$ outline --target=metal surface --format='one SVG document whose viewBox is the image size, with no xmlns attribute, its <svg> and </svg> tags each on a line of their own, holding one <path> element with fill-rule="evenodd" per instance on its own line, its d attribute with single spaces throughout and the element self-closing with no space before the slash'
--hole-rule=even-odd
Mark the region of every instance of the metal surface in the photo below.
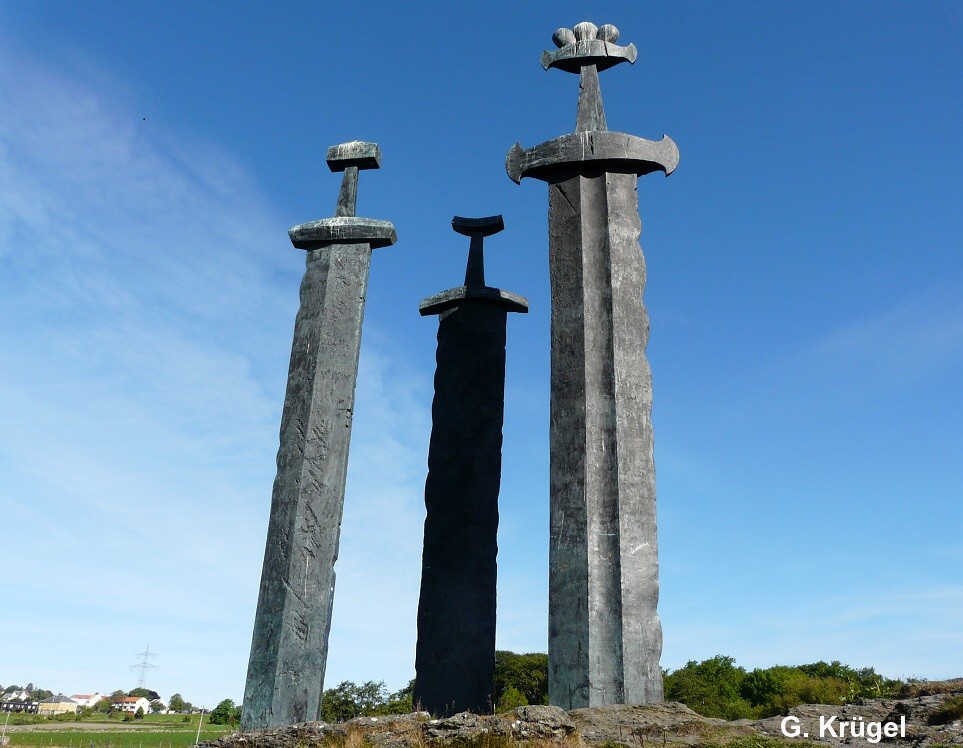
<svg viewBox="0 0 963 748">
<path fill-rule="evenodd" d="M 571 29 L 560 29 L 553 37 L 560 50 L 543 54 L 543 65 L 581 74 L 576 132 L 526 150 L 516 143 L 506 158 L 507 173 L 516 182 L 527 175 L 549 184 L 549 262 L 552 294 L 550 456 L 549 703 L 568 709 L 621 703 L 634 704 L 663 700 L 661 668 L 662 631 L 657 612 L 658 588 L 655 477 L 651 420 L 652 384 L 645 349 L 648 338 L 648 317 L 642 301 L 646 265 L 638 243 L 641 225 L 638 213 L 637 176 L 659 170 L 671 174 L 678 162 L 678 147 L 667 137 L 657 142 L 607 130 L 597 71 L 636 58 L 635 47 L 618 47 L 616 27 L 581 23 Z"/>
<path fill-rule="evenodd" d="M 337 559 L 362 325 L 372 246 L 387 246 L 395 241 L 394 227 L 388 222 L 354 217 L 359 169 L 377 168 L 381 156 L 375 144 L 355 142 L 329 148 L 328 161 L 332 171 L 345 171 L 334 218 L 293 227 L 289 233 L 294 246 L 306 250 L 306 271 L 301 285 L 282 420 L 269 525 L 242 712 L 242 729 L 268 728 L 319 719 L 334 591 L 334 564 Z"/>
<path fill-rule="evenodd" d="M 431 297 L 420 304 L 422 315 L 439 314 L 437 361 L 425 497 L 426 515 L 416 657 L 415 704 L 437 716 L 466 711 L 491 713 L 495 649 L 497 535 L 504 395 L 506 326 L 508 311 L 527 312 L 526 300 L 484 285 L 483 238 L 503 229 L 500 215 L 483 219 L 453 219 L 453 230 L 472 237 L 464 286 Z"/>
</svg>

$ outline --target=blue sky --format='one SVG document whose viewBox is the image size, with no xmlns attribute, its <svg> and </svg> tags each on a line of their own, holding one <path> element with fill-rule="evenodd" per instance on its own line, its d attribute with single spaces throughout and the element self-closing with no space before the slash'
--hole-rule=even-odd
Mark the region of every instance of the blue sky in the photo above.
<svg viewBox="0 0 963 748">
<path fill-rule="evenodd" d="M 359 214 L 394 221 L 400 241 L 375 253 L 369 286 L 327 681 L 376 679 L 398 689 L 412 677 L 436 320 L 417 315 L 418 300 L 461 282 L 468 242 L 450 231 L 450 217 L 503 214 L 507 230 L 487 242 L 488 282 L 529 298 L 532 313 L 510 318 L 500 539 L 498 647 L 522 651 L 546 650 L 549 307 L 545 186 L 532 180 L 516 187 L 504 173 L 504 155 L 517 140 L 527 147 L 573 130 L 578 80 L 537 63 L 556 28 L 586 20 L 617 25 L 640 58 L 600 76 L 610 129 L 678 142 L 682 164 L 669 179 L 653 174 L 639 181 L 654 381 L 665 668 L 724 652 L 747 667 L 838 659 L 897 677 L 963 676 L 963 389 L 962 10 L 958 3 L 358 3 L 77 3 L 36 1 L 0 4 L 0 517 L 5 574 L 0 581 L 0 685 L 33 683 L 68 693 L 136 686 L 135 652 L 159 652 L 148 686 L 205 705 L 242 696 L 266 529 L 282 400 L 303 257 L 286 239 L 289 226 L 332 215 L 340 179 L 322 163 L 328 145 L 359 138 L 380 143 L 383 168 L 360 175 Z"/>
</svg>

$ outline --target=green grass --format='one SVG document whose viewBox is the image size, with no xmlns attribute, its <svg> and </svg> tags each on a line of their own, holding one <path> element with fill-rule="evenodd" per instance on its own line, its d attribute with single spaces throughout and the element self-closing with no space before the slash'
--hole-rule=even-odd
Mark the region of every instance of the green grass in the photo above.
<svg viewBox="0 0 963 748">
<path fill-rule="evenodd" d="M 91 725 L 92 729 L 30 729 L 7 732 L 11 746 L 31 746 L 37 748 L 117 748 L 189 748 L 195 744 L 199 715 L 191 715 L 190 721 L 184 722 L 184 715 L 148 715 L 143 718 L 125 723 L 119 717 L 109 718 L 103 715 L 92 715 L 79 721 Z M 231 731 L 231 727 L 208 724 L 206 714 L 200 735 L 201 741 L 214 739 Z M 48 725 L 57 724 L 53 719 L 44 723 Z"/>
<path fill-rule="evenodd" d="M 723 742 L 711 740 L 700 741 L 697 745 L 701 748 L 791 748 L 818 748 L 813 742 L 795 739 L 787 739 L 758 735 L 746 735 Z"/>
<path fill-rule="evenodd" d="M 189 748 L 196 743 L 196 725 L 194 730 L 171 730 L 159 731 L 147 729 L 102 731 L 86 730 L 44 731 L 8 733 L 11 746 L 32 746 L 40 748 L 60 747 L 67 748 L 154 748 Z M 216 739 L 231 730 L 220 726 L 203 727 L 201 731 L 201 741 Z"/>
</svg>

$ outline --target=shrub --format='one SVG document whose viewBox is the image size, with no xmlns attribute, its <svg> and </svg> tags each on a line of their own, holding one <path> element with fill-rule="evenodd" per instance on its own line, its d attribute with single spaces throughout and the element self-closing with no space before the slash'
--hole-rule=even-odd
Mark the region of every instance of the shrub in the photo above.
<svg viewBox="0 0 963 748">
<path fill-rule="evenodd" d="M 730 720 L 755 716 L 752 706 L 741 694 L 742 683 L 746 676 L 745 669 L 735 666 L 734 658 L 718 655 L 702 662 L 690 661 L 682 668 L 666 675 L 664 679 L 665 696 L 669 700 L 680 701 L 703 716 Z"/>
<path fill-rule="evenodd" d="M 927 720 L 929 725 L 939 725 L 948 724 L 959 719 L 963 719 L 963 695 L 949 700 L 931 714 Z"/>
<path fill-rule="evenodd" d="M 507 686 L 503 691 L 496 705 L 495 709 L 496 713 L 504 713 L 521 706 L 525 706 L 529 703 L 524 694 L 512 686 Z"/>
<path fill-rule="evenodd" d="M 211 711 L 209 720 L 211 724 L 226 725 L 236 726 L 240 720 L 240 706 L 236 706 L 232 699 L 224 699 Z"/>
</svg>

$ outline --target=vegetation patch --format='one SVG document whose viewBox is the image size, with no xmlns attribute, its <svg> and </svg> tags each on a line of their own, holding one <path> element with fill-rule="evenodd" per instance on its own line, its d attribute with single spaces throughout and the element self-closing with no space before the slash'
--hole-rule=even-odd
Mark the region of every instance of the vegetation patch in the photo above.
<svg viewBox="0 0 963 748">
<path fill-rule="evenodd" d="M 927 720 L 929 725 L 941 725 L 948 724 L 957 720 L 963 719 L 963 695 L 949 700 L 931 714 Z"/>
<path fill-rule="evenodd" d="M 27 732 L 8 732 L 11 746 L 31 746 L 39 748 L 190 748 L 195 745 L 197 733 L 195 729 L 155 731 L 151 730 L 115 730 L 95 731 L 91 730 L 57 731 L 48 730 Z M 217 739 L 228 732 L 228 728 L 218 727 L 206 727 L 201 730 L 201 741 Z"/>
<path fill-rule="evenodd" d="M 795 748 L 817 748 L 812 742 L 777 738 L 768 736 L 754 735 L 736 737 L 728 741 L 709 740 L 698 744 L 698 748 L 787 748 L 791 745 Z"/>
<path fill-rule="evenodd" d="M 666 700 L 682 702 L 701 715 L 729 720 L 765 718 L 785 714 L 799 704 L 846 704 L 861 698 L 877 698 L 896 697 L 904 686 L 904 682 L 879 676 L 873 668 L 854 669 L 837 661 L 830 663 L 820 662 L 796 666 L 779 665 L 764 669 L 755 669 L 749 672 L 735 665 L 734 658 L 719 655 L 701 662 L 689 661 L 683 668 L 663 674 Z"/>
</svg>

